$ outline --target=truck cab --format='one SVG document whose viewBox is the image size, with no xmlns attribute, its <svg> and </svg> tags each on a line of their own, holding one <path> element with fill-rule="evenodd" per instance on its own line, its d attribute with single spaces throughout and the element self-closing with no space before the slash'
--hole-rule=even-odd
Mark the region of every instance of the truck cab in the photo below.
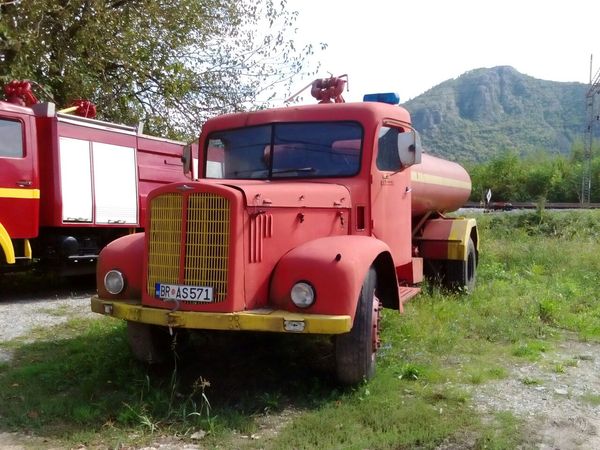
<svg viewBox="0 0 600 450">
<path fill-rule="evenodd" d="M 373 376 L 379 340 L 380 308 L 402 309 L 405 301 L 417 294 L 425 271 L 437 275 L 464 290 L 473 289 L 478 241 L 474 220 L 444 217 L 444 212 L 457 209 L 470 195 L 470 179 L 460 165 L 423 154 L 418 133 L 411 127 L 409 112 L 398 106 L 375 101 L 290 107 L 220 116 L 205 122 L 199 141 L 200 181 L 162 186 L 149 194 L 146 234 L 126 237 L 111 243 L 101 254 L 97 273 L 98 295 L 91 302 L 93 311 L 127 320 L 130 346 L 136 358 L 151 363 L 164 358 L 158 353 L 167 330 L 238 330 L 331 335 L 335 344 L 336 374 L 341 383 L 354 384 Z"/>
<path fill-rule="evenodd" d="M 0 218 L 0 256 L 3 252 L 7 262 L 14 264 L 18 258 L 26 258 L 32 253 L 27 240 L 34 237 L 38 234 L 39 218 L 40 186 L 38 168 L 35 116 L 32 109 L 4 102 L 0 102 L 0 168 Z M 13 246 L 12 240 L 16 241 Z"/>
</svg>

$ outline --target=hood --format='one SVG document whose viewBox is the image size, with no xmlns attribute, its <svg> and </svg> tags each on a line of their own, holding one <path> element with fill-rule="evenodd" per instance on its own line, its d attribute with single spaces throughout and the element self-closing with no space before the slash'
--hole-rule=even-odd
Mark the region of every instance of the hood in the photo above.
<svg viewBox="0 0 600 450">
<path fill-rule="evenodd" d="M 229 186 L 242 191 L 248 207 L 300 207 L 323 208 L 351 208 L 351 199 L 349 190 L 345 186 L 328 183 L 302 182 L 265 182 L 245 181 L 241 180 Z"/>
</svg>

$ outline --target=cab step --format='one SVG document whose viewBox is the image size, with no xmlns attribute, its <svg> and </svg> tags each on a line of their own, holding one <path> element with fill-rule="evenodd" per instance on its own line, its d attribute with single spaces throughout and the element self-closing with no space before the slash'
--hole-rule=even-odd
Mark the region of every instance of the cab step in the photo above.
<svg viewBox="0 0 600 450">
<path fill-rule="evenodd" d="M 415 296 L 420 293 L 421 289 L 422 288 L 416 287 L 399 286 L 400 310 L 401 314 L 403 311 L 403 307 L 404 303 Z"/>
</svg>

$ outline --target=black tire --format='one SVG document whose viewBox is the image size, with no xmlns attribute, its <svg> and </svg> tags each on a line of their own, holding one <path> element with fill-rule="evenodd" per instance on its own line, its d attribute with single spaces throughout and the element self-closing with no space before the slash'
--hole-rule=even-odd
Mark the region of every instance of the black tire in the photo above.
<svg viewBox="0 0 600 450">
<path fill-rule="evenodd" d="M 349 333 L 342 334 L 335 337 L 335 363 L 337 379 L 341 383 L 347 385 L 353 385 L 372 378 L 375 373 L 377 344 L 379 323 L 379 303 L 375 296 L 375 291 L 377 283 L 377 275 L 375 270 L 372 266 L 368 272 L 363 284 L 358 300 L 357 309 L 352 329 Z"/>
<path fill-rule="evenodd" d="M 466 293 L 468 294 L 473 292 L 476 282 L 477 255 L 474 243 L 470 237 L 467 246 L 467 259 L 458 261 L 452 260 L 447 261 L 446 278 L 445 278 L 447 287 L 453 290 Z"/>
<path fill-rule="evenodd" d="M 160 326 L 136 322 L 127 321 L 127 330 L 128 342 L 135 359 L 146 364 L 162 364 L 172 359 L 172 350 L 173 338 L 170 334 L 168 328 Z"/>
</svg>

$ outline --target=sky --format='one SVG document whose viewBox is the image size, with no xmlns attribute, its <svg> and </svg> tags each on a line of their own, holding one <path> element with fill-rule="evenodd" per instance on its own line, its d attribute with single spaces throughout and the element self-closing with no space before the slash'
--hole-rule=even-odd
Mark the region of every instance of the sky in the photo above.
<svg viewBox="0 0 600 450">
<path fill-rule="evenodd" d="M 590 83 L 590 55 L 594 54 L 593 75 L 600 67 L 600 0 L 594 0 L 479 0 L 363 0 L 347 1 L 287 0 L 287 8 L 298 11 L 297 32 L 294 39 L 297 43 L 328 44 L 327 49 L 316 53 L 312 61 L 322 63 L 317 78 L 349 74 L 349 91 L 344 93 L 345 101 L 361 101 L 363 94 L 373 92 L 397 92 L 404 103 L 440 83 L 477 68 L 508 65 L 527 75 L 546 80 Z M 298 80 L 297 90 L 310 83 L 311 79 Z M 305 102 L 312 102 L 308 90 L 304 95 Z"/>
</svg>

